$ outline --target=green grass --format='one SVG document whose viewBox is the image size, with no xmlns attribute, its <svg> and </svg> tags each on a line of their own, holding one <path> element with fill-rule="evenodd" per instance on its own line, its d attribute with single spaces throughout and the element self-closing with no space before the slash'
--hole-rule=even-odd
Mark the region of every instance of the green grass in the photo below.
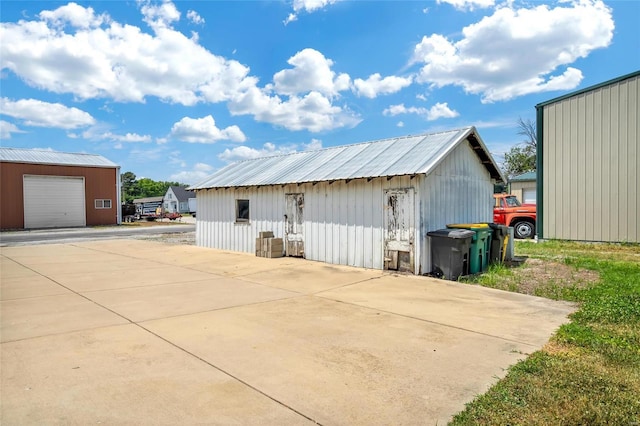
<svg viewBox="0 0 640 426">
<path fill-rule="evenodd" d="M 570 322 L 562 326 L 545 347 L 511 368 L 507 376 L 471 403 L 451 421 L 452 425 L 517 425 L 521 424 L 608 425 L 640 425 L 640 245 L 586 244 L 553 241 L 539 244 L 520 242 L 516 245 L 516 254 L 566 265 L 579 276 L 589 271 L 596 272 L 600 278 L 587 284 L 569 281 L 555 287 L 559 290 L 552 293 L 556 298 L 578 302 L 580 307 L 570 318 Z M 503 267 L 495 267 L 473 280 L 477 284 L 504 289 L 506 281 L 515 291 L 520 289 L 516 270 Z"/>
</svg>

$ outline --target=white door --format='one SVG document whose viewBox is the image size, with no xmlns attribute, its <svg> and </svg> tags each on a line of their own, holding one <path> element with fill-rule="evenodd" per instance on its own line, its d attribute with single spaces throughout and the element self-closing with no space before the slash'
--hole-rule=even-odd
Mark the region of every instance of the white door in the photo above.
<svg viewBox="0 0 640 426">
<path fill-rule="evenodd" d="M 523 189 L 523 203 L 526 204 L 536 204 L 536 189 L 534 188 L 526 188 L 528 189 Z"/>
<path fill-rule="evenodd" d="M 291 194 L 285 194 L 286 199 L 285 236 L 285 248 L 287 256 L 304 257 L 304 237 L 303 232 L 304 210 L 304 194 L 300 193 L 295 193 Z"/>
<path fill-rule="evenodd" d="M 29 175 L 23 175 L 24 223 L 25 228 L 78 227 L 86 226 L 85 190 L 84 177 L 43 176 Z"/>
<path fill-rule="evenodd" d="M 401 189 L 390 189 L 385 191 L 385 207 L 384 222 L 385 230 L 384 234 L 385 242 L 385 269 L 414 273 L 414 188 L 403 188 Z"/>
</svg>

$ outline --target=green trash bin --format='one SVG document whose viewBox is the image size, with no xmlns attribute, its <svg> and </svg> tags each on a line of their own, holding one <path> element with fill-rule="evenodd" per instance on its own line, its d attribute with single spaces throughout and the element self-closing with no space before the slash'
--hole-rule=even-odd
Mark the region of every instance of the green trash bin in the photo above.
<svg viewBox="0 0 640 426">
<path fill-rule="evenodd" d="M 509 234 L 509 228 L 503 225 L 491 223 L 489 225 L 493 232 L 492 236 L 490 254 L 490 263 L 501 263 L 504 261 L 506 249 L 506 244 L 508 240 Z"/>
<path fill-rule="evenodd" d="M 488 269 L 489 261 L 489 256 L 491 245 L 492 230 L 487 223 L 470 223 L 466 224 L 448 224 L 447 227 L 451 229 L 468 229 L 476 232 L 470 246 L 469 264 L 470 268 L 469 272 L 473 274 L 486 271 Z"/>
</svg>

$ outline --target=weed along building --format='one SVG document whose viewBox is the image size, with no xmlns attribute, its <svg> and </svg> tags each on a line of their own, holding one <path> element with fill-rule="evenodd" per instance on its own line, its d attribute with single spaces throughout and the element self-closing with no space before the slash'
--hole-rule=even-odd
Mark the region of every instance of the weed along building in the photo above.
<svg viewBox="0 0 640 426">
<path fill-rule="evenodd" d="M 17 229 L 71 227 L 117 224 L 121 223 L 119 166 L 99 155 L 56 152 L 44 150 L 5 148 L 0 148 L 0 228 L 5 229 Z"/>
<path fill-rule="evenodd" d="M 505 180 L 474 127 L 445 132 L 402 137 L 244 161 L 229 165 L 192 187 L 196 192 L 198 207 L 198 221 L 196 227 L 196 242 L 198 246 L 253 253 L 259 232 L 272 231 L 276 237 L 283 238 L 286 254 L 329 263 L 379 269 L 399 270 L 418 274 L 430 272 L 430 250 L 427 232 L 441 228 L 452 222 L 492 221 L 493 183 Z"/>
<path fill-rule="evenodd" d="M 619 242 L 640 242 L 640 71 L 632 73 L 537 105 L 538 163 L 537 168 L 538 238 L 586 241 Z"/>
</svg>

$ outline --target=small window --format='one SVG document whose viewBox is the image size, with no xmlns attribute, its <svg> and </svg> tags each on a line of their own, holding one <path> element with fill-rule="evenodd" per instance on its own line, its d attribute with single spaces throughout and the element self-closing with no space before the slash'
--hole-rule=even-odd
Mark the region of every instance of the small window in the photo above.
<svg viewBox="0 0 640 426">
<path fill-rule="evenodd" d="M 111 209 L 111 200 L 109 199 L 96 199 L 95 202 L 95 208 L 98 209 Z"/>
<path fill-rule="evenodd" d="M 249 222 L 249 200 L 238 199 L 236 202 L 236 222 Z"/>
</svg>

